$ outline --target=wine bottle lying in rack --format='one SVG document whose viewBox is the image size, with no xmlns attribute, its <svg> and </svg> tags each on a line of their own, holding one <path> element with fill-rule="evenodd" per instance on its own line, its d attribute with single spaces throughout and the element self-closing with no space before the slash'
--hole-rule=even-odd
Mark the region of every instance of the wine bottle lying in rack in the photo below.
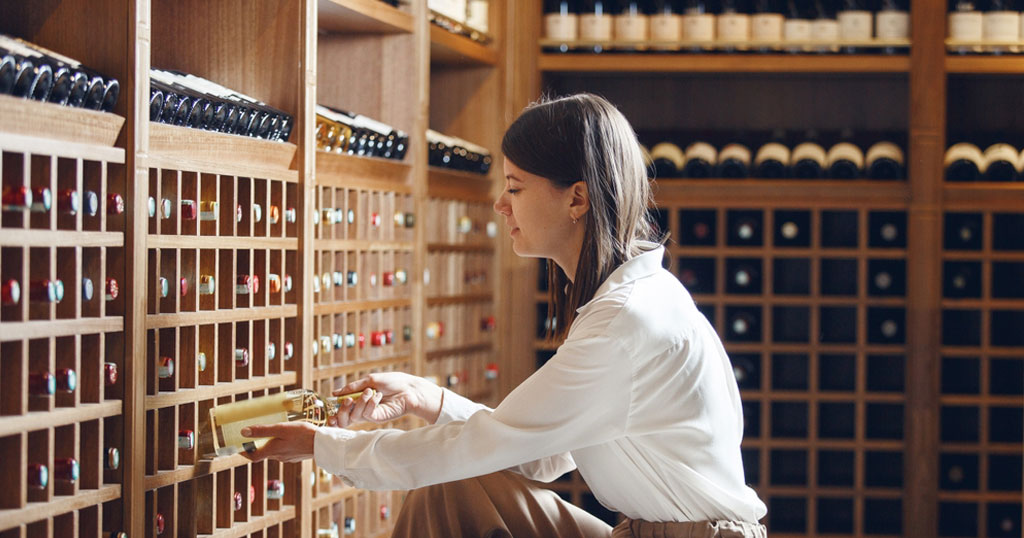
<svg viewBox="0 0 1024 538">
<path fill-rule="evenodd" d="M 489 172 L 492 160 L 490 152 L 486 149 L 459 138 L 442 134 L 432 130 L 427 130 L 428 158 L 429 165 L 476 173 L 485 175 Z"/>
<path fill-rule="evenodd" d="M 150 72 L 150 121 L 204 130 L 234 134 L 276 141 L 288 141 L 295 119 L 289 114 L 271 107 L 261 101 L 222 86 L 206 79 L 185 73 L 153 68 Z"/>
<path fill-rule="evenodd" d="M 318 149 L 329 152 L 400 160 L 404 159 L 408 146 L 408 135 L 402 131 L 370 118 L 317 104 L 316 113 L 316 141 Z"/>
<path fill-rule="evenodd" d="M 110 112 L 117 103 L 120 87 L 117 79 L 101 75 L 73 59 L 26 41 L 0 34 L 0 93 L 63 105 Z"/>
</svg>

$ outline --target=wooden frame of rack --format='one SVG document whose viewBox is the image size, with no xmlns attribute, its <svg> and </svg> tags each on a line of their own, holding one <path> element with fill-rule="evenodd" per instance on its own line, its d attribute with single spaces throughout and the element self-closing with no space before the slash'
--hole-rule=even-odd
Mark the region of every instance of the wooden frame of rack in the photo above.
<svg viewBox="0 0 1024 538">
<path fill-rule="evenodd" d="M 122 92 L 115 114 L 101 114 L 0 97 L 3 185 L 26 184 L 123 194 L 127 209 L 125 215 L 91 217 L 3 212 L 0 224 L 2 276 L 27 283 L 30 275 L 45 274 L 70 282 L 63 303 L 46 307 L 27 300 L 2 308 L 0 376 L 5 380 L 0 413 L 0 455 L 14 483 L 0 501 L 0 537 L 87 535 L 125 530 L 131 536 L 153 536 L 156 513 L 164 514 L 165 534 L 224 536 L 312 536 L 349 516 L 358 517 L 357 536 L 385 536 L 393 524 L 378 508 L 398 514 L 402 493 L 357 491 L 303 464 L 251 463 L 240 456 L 203 459 L 203 420 L 211 405 L 299 386 L 325 392 L 372 371 L 401 370 L 424 374 L 429 356 L 439 378 L 465 367 L 482 380 L 485 364 L 503 362 L 490 330 L 451 340 L 428 354 L 422 329 L 428 308 L 496 308 L 501 304 L 496 242 L 484 234 L 450 248 L 428 234 L 426 212 L 431 197 L 488 207 L 497 168 L 488 177 L 428 170 L 425 131 L 429 126 L 495 150 L 504 124 L 504 42 L 505 2 L 492 2 L 493 44 L 485 45 L 432 28 L 422 1 L 395 8 L 375 0 L 278 0 L 264 4 L 105 0 L 88 4 L 96 19 L 83 24 L 81 2 L 2 3 L 7 17 L 0 29 L 72 56 L 120 80 Z M 149 66 L 192 72 L 256 97 L 295 116 L 294 136 L 285 144 L 149 123 Z M 316 103 L 344 107 L 410 132 L 409 153 L 402 162 L 318 152 L 313 134 Z M 421 276 L 429 252 L 450 258 L 488 253 L 485 282 L 428 298 Z M 28 495 L 26 466 L 35 455 L 79 457 L 83 474 L 77 485 L 59 483 Z M 79 372 L 78 392 L 44 399 L 28 396 L 28 373 L 67 367 Z M 508 383 L 502 378 L 455 388 L 495 403 Z M 320 350 L 321 336 L 365 332 L 365 347 Z M 353 208 L 361 219 L 352 228 L 315 219 L 325 207 Z M 180 217 L 182 200 L 218 202 L 216 214 L 191 220 Z M 120 470 L 100 472 L 104 447 L 121 448 Z M 268 500 L 262 484 L 271 478 L 285 481 L 285 498 Z M 101 285 L 109 275 L 121 283 L 120 298 L 104 303 Z M 334 271 L 358 271 L 359 285 L 334 287 Z M 115 362 L 121 379 L 109 388 L 102 384 L 103 362 Z M 235 293 L 238 275 L 258 276 L 259 291 Z M 82 276 L 92 277 L 99 297 L 78 301 Z M 197 448 L 174 449 L 183 429 L 194 430 Z M 233 497 L 252 486 L 256 497 L 236 511 Z M 174 375 L 159 377 L 158 358 L 175 359 Z M 313 292 L 313 280 L 330 271 L 332 288 Z M 415 226 L 395 226 L 393 212 L 414 214 Z M 214 291 L 198 289 L 204 275 L 214 276 Z M 249 351 L 248 364 L 235 363 L 236 348 Z M 377 346 L 369 338 L 377 331 L 393 335 Z M 382 215 L 379 227 L 362 222 L 374 211 Z M 172 204 L 170 218 L 160 216 L 163 198 Z M 420 421 L 403 420 L 389 426 L 412 429 Z M 158 204 L 158 216 L 147 215 L 150 196 Z M 167 297 L 159 297 L 161 278 L 170 285 Z M 272 273 L 283 286 L 269 290 Z M 405 284 L 394 278 L 403 269 Z"/>
<path fill-rule="evenodd" d="M 977 508 L 976 531 L 984 535 L 988 502 L 1016 504 L 1018 530 L 1022 500 L 1019 483 L 1015 491 L 1003 491 L 939 492 L 940 452 L 946 450 L 1020 455 L 1021 442 L 986 446 L 990 430 L 982 430 L 978 442 L 940 447 L 940 405 L 969 403 L 983 410 L 990 406 L 1021 406 L 1021 396 L 989 395 L 987 378 L 975 395 L 940 395 L 941 355 L 980 354 L 981 376 L 988 376 L 990 359 L 1019 355 L 1020 348 L 950 348 L 941 346 L 941 310 L 965 303 L 942 297 L 942 260 L 962 258 L 961 252 L 942 252 L 943 217 L 953 210 L 983 213 L 988 246 L 992 232 L 993 213 L 1019 213 L 1024 192 L 1020 184 L 950 184 L 942 181 L 947 131 L 947 78 L 953 76 L 985 77 L 1005 76 L 1014 81 L 1024 72 L 1019 56 L 947 56 L 945 12 L 922 0 L 911 2 L 911 53 L 893 56 L 754 54 L 692 54 L 668 53 L 559 54 L 542 51 L 540 2 L 525 2 L 508 16 L 520 31 L 514 44 L 512 100 L 516 107 L 524 106 L 556 83 L 577 79 L 598 83 L 598 90 L 634 97 L 640 93 L 615 90 L 615 80 L 635 80 L 637 75 L 660 81 L 691 78 L 713 86 L 722 78 L 740 79 L 794 74 L 838 85 L 864 77 L 904 86 L 907 96 L 905 130 L 908 134 L 908 178 L 906 182 L 658 179 L 655 188 L 658 208 L 668 210 L 668 226 L 677 242 L 681 235 L 679 211 L 688 207 L 713 210 L 722 229 L 729 209 L 760 209 L 767 223 L 778 208 L 808 211 L 815 240 L 807 248 L 775 248 L 768 224 L 763 247 L 727 247 L 721 238 L 708 247 L 672 246 L 672 260 L 682 255 L 714 258 L 716 281 L 723 282 L 725 260 L 739 256 L 762 259 L 766 295 L 746 296 L 726 293 L 721 283 L 711 295 L 694 294 L 698 302 L 716 306 L 716 327 L 723 331 L 722 307 L 747 302 L 765 310 L 766 331 L 760 344 L 725 343 L 732 354 L 753 353 L 763 358 L 759 386 L 742 390 L 744 400 L 760 404 L 761 429 L 769 428 L 771 402 L 788 400 L 802 402 L 814 409 L 817 402 L 842 400 L 856 403 L 858 420 L 853 440 L 819 440 L 818 424 L 811 409 L 806 440 L 774 440 L 764 432 L 744 442 L 744 450 L 759 450 L 759 478 L 753 486 L 766 497 L 802 498 L 806 512 L 805 532 L 772 532 L 773 536 L 836 535 L 878 535 L 863 526 L 867 496 L 903 500 L 899 535 L 929 537 L 939 535 L 940 502 L 961 500 Z M 814 343 L 797 345 L 772 343 L 771 311 L 774 306 L 810 306 L 810 330 L 820 325 L 815 307 L 836 301 L 816 294 L 795 298 L 772 296 L 771 265 L 777 258 L 796 257 L 809 260 L 811 288 L 818 286 L 820 260 L 837 254 L 817 244 L 821 211 L 854 210 L 863 222 L 873 210 L 896 210 L 907 216 L 907 244 L 896 251 L 866 249 L 865 237 L 842 255 L 855 259 L 863 282 L 868 261 L 880 257 L 906 257 L 906 290 L 899 298 L 871 297 L 860 283 L 855 296 L 841 299 L 861 311 L 874 306 L 906 308 L 906 340 L 897 346 L 870 346 L 859 338 L 850 350 L 858 360 L 854 391 L 836 395 L 818 391 L 817 351 L 831 348 Z M 804 486 L 771 486 L 768 475 L 773 459 L 766 454 L 771 448 L 832 449 L 853 452 L 856 463 L 855 481 L 845 488 L 822 488 L 816 484 L 814 460 L 806 462 Z M 868 391 L 864 362 L 871 351 L 905 355 L 902 393 Z M 864 406 L 874 403 L 900 403 L 905 407 L 901 441 L 874 441 L 864 438 Z M 903 471 L 899 487 L 872 488 L 864 483 L 864 459 L 869 448 L 903 452 Z M 807 390 L 772 390 L 772 351 L 810 353 Z M 536 317 L 547 297 L 535 291 L 537 265 L 507 261 L 506 273 L 514 274 L 513 311 Z M 850 531 L 831 531 L 815 528 L 816 497 L 854 497 Z M 986 294 L 965 304 L 980 311 L 986 343 L 992 308 L 1022 310 L 1024 303 L 1015 299 L 992 299 Z M 535 338 L 538 324 L 522 323 L 519 340 L 533 341 L 540 360 L 556 346 Z M 579 504 L 587 490 L 575 475 L 554 487 Z M 1018 260 L 1014 252 L 981 252 L 966 255 L 987 265 L 997 260 Z M 632 118 L 640 130 L 653 109 L 624 101 L 619 105 L 641 116 Z M 742 112 L 723 119 L 722 129 L 742 126 Z M 840 88 L 837 99 L 849 98 Z"/>
</svg>

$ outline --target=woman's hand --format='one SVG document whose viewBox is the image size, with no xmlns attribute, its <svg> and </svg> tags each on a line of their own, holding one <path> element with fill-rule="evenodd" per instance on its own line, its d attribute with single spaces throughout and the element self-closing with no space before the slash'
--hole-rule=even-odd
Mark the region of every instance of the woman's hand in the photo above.
<svg viewBox="0 0 1024 538">
<path fill-rule="evenodd" d="M 430 423 L 436 422 L 441 410 L 442 389 L 437 385 L 419 377 L 399 372 L 373 373 L 366 377 L 353 382 L 333 392 L 337 396 L 362 391 L 362 395 L 356 398 L 340 400 L 338 413 L 328 421 L 330 426 L 347 427 L 352 424 L 364 421 L 379 423 L 391 421 L 410 413 L 425 419 Z"/>
<path fill-rule="evenodd" d="M 244 456 L 253 461 L 259 461 L 265 459 L 271 459 L 283 462 L 297 462 L 314 457 L 314 441 L 317 427 L 312 424 L 304 422 L 285 422 L 280 424 L 262 425 L 253 425 L 242 429 L 241 434 L 246 437 L 259 438 L 272 438 L 265 446 L 258 450 L 251 452 L 242 452 Z"/>
</svg>

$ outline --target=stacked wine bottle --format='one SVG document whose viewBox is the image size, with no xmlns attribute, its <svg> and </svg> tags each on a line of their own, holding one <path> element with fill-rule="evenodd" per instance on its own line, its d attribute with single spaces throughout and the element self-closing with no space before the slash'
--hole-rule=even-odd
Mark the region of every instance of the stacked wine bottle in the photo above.
<svg viewBox="0 0 1024 538">
<path fill-rule="evenodd" d="M 84 66 L 78 61 L 26 41 L 0 34 L 0 94 L 4 94 L 63 105 L 110 112 L 116 105 L 120 90 L 118 80 L 98 73 Z"/>
<path fill-rule="evenodd" d="M 879 3 L 862 0 L 758 0 L 751 2 L 740 0 L 722 0 L 715 2 L 704 0 L 547 0 L 544 7 L 545 48 L 554 52 L 619 50 L 688 51 L 825 53 L 906 52 L 909 38 L 909 20 L 908 3 L 904 0 L 883 0 Z"/>
<path fill-rule="evenodd" d="M 948 18 L 948 35 L 947 46 L 949 51 L 958 54 L 992 54 L 1019 53 L 1024 51 L 1024 15 L 1019 8 L 1019 4 L 1011 0 L 950 0 Z"/>
<path fill-rule="evenodd" d="M 1013 145 L 1006 143 L 996 143 L 989 146 L 983 152 L 977 145 L 967 142 L 960 142 L 950 146 L 946 151 L 944 164 L 946 172 L 946 180 L 953 182 L 965 182 L 984 181 L 1007 182 L 1024 181 L 1024 150 L 1019 151 Z"/>
<path fill-rule="evenodd" d="M 773 140 L 759 146 L 755 152 L 743 143 L 729 143 L 717 148 L 708 142 L 700 141 L 692 142 L 683 149 L 673 142 L 663 141 L 653 146 L 649 153 L 650 163 L 649 172 L 655 178 L 714 178 L 737 179 L 750 177 L 768 179 L 833 179 L 850 180 L 863 178 L 881 180 L 900 180 L 905 178 L 904 152 L 899 145 L 890 141 L 881 141 L 871 144 L 866 151 L 850 140 L 841 140 L 827 149 L 813 139 L 813 133 L 810 139 L 789 147 L 779 134 Z"/>
<path fill-rule="evenodd" d="M 328 152 L 401 160 L 404 159 L 408 146 L 408 135 L 402 131 L 368 117 L 320 105 L 316 107 L 316 137 L 317 149 Z"/>
<path fill-rule="evenodd" d="M 488 150 L 457 137 L 449 136 L 428 129 L 427 133 L 429 165 L 485 175 L 489 172 L 492 160 L 491 154 Z"/>
<path fill-rule="evenodd" d="M 482 44 L 488 44 L 491 40 L 489 33 L 489 0 L 428 0 L 429 22 L 449 32 L 466 37 Z"/>
<path fill-rule="evenodd" d="M 185 73 L 154 68 L 150 70 L 150 121 L 209 131 L 240 135 L 269 140 L 287 142 L 294 124 L 293 117 L 287 113 L 269 106 L 263 102 L 198 76 Z"/>
</svg>

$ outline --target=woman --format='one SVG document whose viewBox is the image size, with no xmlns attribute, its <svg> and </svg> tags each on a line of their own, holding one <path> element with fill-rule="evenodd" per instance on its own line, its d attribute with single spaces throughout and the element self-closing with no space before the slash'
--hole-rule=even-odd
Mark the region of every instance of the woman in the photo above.
<svg viewBox="0 0 1024 538">
<path fill-rule="evenodd" d="M 317 464 L 357 487 L 369 489 L 413 489 L 398 520 L 395 536 L 637 536 L 764 537 L 765 528 L 757 523 L 767 510 L 754 491 L 745 485 L 740 452 L 743 424 L 739 395 L 728 358 L 717 335 L 676 278 L 662 267 L 664 248 L 653 242 L 646 212 L 651 196 L 641 149 L 628 122 L 616 108 L 600 97 L 584 94 L 533 104 L 510 126 L 502 142 L 506 188 L 493 206 L 508 224 L 517 255 L 548 258 L 557 336 L 566 338 L 555 355 L 492 410 L 420 378 L 399 373 L 375 374 L 342 387 L 336 394 L 364 391 L 356 401 L 345 401 L 335 429 L 295 423 L 251 428 L 250 436 L 275 438 L 251 457 L 294 461 L 314 457 Z M 545 490 L 531 486 L 519 477 L 548 481 L 577 468 L 599 501 L 628 518 L 614 529 Z M 382 430 L 356 432 L 340 428 L 359 421 L 386 422 L 411 412 L 432 424 L 412 431 Z"/>
</svg>

